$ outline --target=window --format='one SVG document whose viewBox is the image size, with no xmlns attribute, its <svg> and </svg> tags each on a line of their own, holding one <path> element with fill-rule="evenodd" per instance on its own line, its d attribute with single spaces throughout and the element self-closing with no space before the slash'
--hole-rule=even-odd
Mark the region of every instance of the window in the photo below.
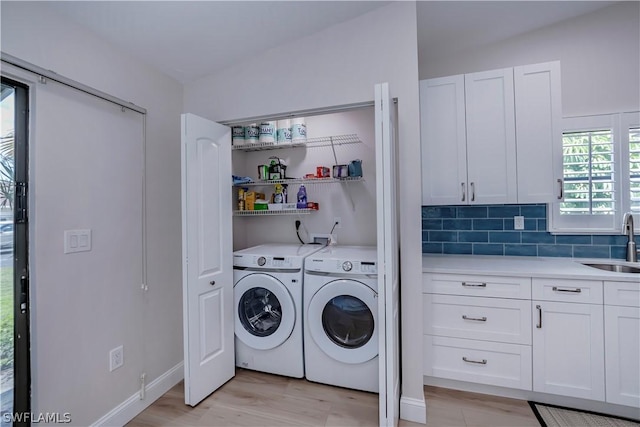
<svg viewBox="0 0 640 427">
<path fill-rule="evenodd" d="M 630 210 L 632 213 L 640 215 L 640 126 L 639 126 L 629 128 L 629 157 L 630 187 L 629 191 L 630 193 Z"/>
<path fill-rule="evenodd" d="M 613 233 L 621 231 L 621 224 L 623 213 L 630 211 L 640 215 L 640 112 L 566 118 L 563 122 L 562 152 L 563 168 L 563 200 L 553 204 L 550 208 L 550 231 L 561 233 Z"/>
</svg>

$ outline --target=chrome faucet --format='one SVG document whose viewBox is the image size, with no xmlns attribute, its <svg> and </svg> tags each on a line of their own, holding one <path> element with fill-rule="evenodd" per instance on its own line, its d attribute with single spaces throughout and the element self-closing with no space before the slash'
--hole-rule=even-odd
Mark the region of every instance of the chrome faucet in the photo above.
<svg viewBox="0 0 640 427">
<path fill-rule="evenodd" d="M 623 234 L 626 234 L 628 238 L 627 247 L 627 252 L 626 261 L 633 262 L 637 262 L 637 255 L 636 244 L 634 240 L 634 223 L 632 213 L 628 212 L 624 214 L 623 223 Z"/>
</svg>

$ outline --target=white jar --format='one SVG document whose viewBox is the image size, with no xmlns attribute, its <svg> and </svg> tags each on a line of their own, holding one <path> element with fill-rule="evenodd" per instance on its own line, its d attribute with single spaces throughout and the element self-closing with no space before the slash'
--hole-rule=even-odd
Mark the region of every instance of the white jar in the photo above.
<svg viewBox="0 0 640 427">
<path fill-rule="evenodd" d="M 294 118 L 292 122 L 292 129 L 291 133 L 293 142 L 306 142 L 307 138 L 307 131 L 304 117 L 300 118 Z"/>
<path fill-rule="evenodd" d="M 245 127 L 245 144 L 254 144 L 259 142 L 259 138 L 260 128 L 256 123 L 253 123 Z"/>
<path fill-rule="evenodd" d="M 284 120 L 279 120 L 277 126 L 277 144 L 290 144 L 292 140 L 291 127 L 291 122 L 288 118 Z"/>
<path fill-rule="evenodd" d="M 274 143 L 276 140 L 276 121 L 271 121 L 269 122 L 263 122 L 260 124 L 259 143 Z"/>
<path fill-rule="evenodd" d="M 232 129 L 232 145 L 235 146 L 241 146 L 245 144 L 245 131 L 243 126 L 233 126 Z"/>
</svg>

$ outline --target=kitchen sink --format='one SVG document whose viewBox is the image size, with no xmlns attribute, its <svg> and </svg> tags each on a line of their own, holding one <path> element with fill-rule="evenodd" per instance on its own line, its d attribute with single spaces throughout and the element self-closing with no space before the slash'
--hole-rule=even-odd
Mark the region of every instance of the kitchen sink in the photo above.
<svg viewBox="0 0 640 427">
<path fill-rule="evenodd" d="M 628 265 L 621 264 L 603 263 L 583 263 L 583 265 L 598 269 L 603 270 L 614 272 L 629 273 L 640 273 L 640 267 L 636 267 Z"/>
</svg>

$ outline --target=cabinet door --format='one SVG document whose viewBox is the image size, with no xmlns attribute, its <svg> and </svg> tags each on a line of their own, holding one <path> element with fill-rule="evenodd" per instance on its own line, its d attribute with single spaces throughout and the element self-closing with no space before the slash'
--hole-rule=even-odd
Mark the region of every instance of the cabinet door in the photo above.
<svg viewBox="0 0 640 427">
<path fill-rule="evenodd" d="M 466 155 L 464 79 L 463 74 L 449 77 L 438 78 L 420 81 L 422 182 L 422 201 L 424 205 L 453 204 L 467 204 L 466 188 L 467 184 L 466 167 L 467 160 Z"/>
<path fill-rule="evenodd" d="M 605 318 L 606 366 L 606 401 L 610 403 L 640 407 L 640 308 L 629 307 L 605 306 L 604 311 Z"/>
<path fill-rule="evenodd" d="M 516 132 L 517 150 L 517 173 L 518 203 L 546 203 L 553 202 L 561 198 L 562 172 L 562 151 L 560 69 L 559 61 L 515 67 L 514 72 Z"/>
<path fill-rule="evenodd" d="M 467 175 L 469 190 L 469 202 L 482 204 L 489 203 L 515 203 L 517 198 L 516 152 L 514 104 L 513 69 L 508 68 L 465 75 L 465 96 L 467 139 Z"/>
<path fill-rule="evenodd" d="M 548 393 L 604 401 L 604 349 L 603 326 L 603 305 L 533 301 L 533 390 Z"/>
</svg>

